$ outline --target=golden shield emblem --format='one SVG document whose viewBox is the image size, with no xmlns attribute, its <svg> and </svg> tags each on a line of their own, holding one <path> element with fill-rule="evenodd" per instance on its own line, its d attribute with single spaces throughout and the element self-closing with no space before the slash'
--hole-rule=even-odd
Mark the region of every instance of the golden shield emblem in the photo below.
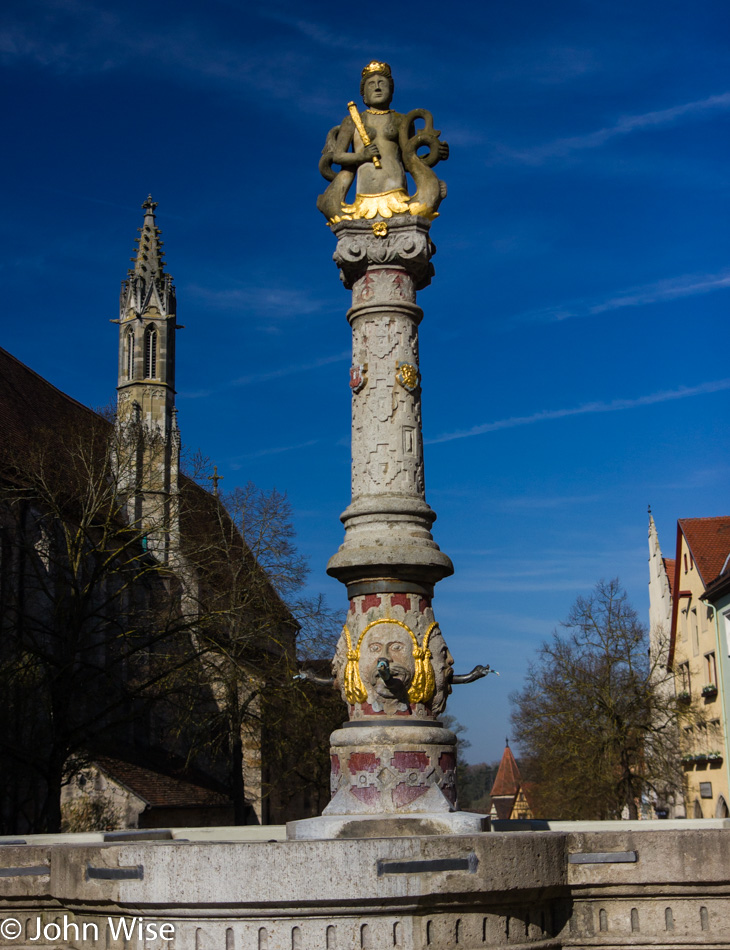
<svg viewBox="0 0 730 950">
<path fill-rule="evenodd" d="M 396 381 L 407 390 L 411 393 L 418 386 L 419 380 L 419 372 L 417 367 L 411 364 L 406 363 L 396 364 Z"/>
</svg>

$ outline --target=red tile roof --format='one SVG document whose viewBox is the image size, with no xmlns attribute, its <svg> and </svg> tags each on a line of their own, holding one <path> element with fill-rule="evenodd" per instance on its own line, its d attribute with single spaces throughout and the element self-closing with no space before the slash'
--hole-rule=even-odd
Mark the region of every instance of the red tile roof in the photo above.
<svg viewBox="0 0 730 950">
<path fill-rule="evenodd" d="M 706 587 L 719 576 L 730 553 L 730 516 L 706 518 L 680 519 L 678 523 L 686 540 L 704 586 Z"/>
<path fill-rule="evenodd" d="M 231 806 L 231 800 L 223 794 L 182 777 L 174 777 L 122 760 L 101 756 L 93 760 L 112 779 L 124 785 L 151 807 L 184 807 Z"/>
<path fill-rule="evenodd" d="M 675 568 L 675 559 L 663 558 L 663 564 L 668 580 L 670 597 L 674 597 L 674 592 L 673 587 Z"/>
<path fill-rule="evenodd" d="M 522 782 L 519 770 L 516 762 L 509 746 L 506 745 L 490 795 L 492 797 L 514 796 L 517 792 Z"/>
</svg>

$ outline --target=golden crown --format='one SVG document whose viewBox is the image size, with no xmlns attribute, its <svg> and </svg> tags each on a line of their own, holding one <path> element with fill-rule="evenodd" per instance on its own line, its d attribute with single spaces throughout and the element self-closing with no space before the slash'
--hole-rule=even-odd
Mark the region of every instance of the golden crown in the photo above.
<svg viewBox="0 0 730 950">
<path fill-rule="evenodd" d="M 372 61 L 364 67 L 362 71 L 362 76 L 363 80 L 373 74 L 379 74 L 384 76 L 387 78 L 391 78 L 391 69 L 388 63 L 377 61 Z"/>
</svg>

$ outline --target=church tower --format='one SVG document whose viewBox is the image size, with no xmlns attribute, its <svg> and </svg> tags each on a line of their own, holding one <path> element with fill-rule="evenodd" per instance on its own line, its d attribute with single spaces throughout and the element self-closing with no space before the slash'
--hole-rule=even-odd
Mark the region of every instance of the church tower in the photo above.
<svg viewBox="0 0 730 950">
<path fill-rule="evenodd" d="M 175 554 L 179 537 L 177 497 L 178 493 L 180 441 L 175 404 L 175 354 L 176 300 L 172 277 L 164 271 L 164 250 L 155 216 L 156 204 L 150 195 L 142 205 L 144 217 L 131 270 L 123 282 L 120 297 L 118 382 L 117 390 L 118 476 L 120 491 L 126 496 L 129 521 L 144 531 L 148 550 L 163 563 L 169 563 Z"/>
</svg>

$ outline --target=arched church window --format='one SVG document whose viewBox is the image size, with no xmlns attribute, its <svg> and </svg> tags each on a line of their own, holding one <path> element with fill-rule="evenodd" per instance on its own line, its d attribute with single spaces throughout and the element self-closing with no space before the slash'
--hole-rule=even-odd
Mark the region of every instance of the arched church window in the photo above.
<svg viewBox="0 0 730 950">
<path fill-rule="evenodd" d="M 148 327 L 145 333 L 145 378 L 157 378 L 157 330 L 153 327 Z"/>
<path fill-rule="evenodd" d="M 126 379 L 131 380 L 134 374 L 134 330 L 130 328 L 126 331 L 125 348 L 125 359 Z"/>
</svg>

